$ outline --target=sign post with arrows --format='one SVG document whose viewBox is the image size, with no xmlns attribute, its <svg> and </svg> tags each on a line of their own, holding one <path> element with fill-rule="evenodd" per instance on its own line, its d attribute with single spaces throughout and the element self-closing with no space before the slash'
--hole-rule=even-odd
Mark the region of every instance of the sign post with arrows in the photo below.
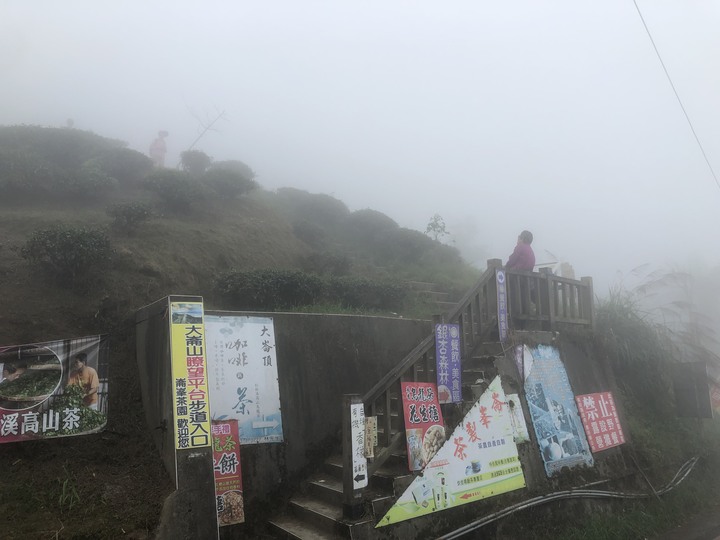
<svg viewBox="0 0 720 540">
<path fill-rule="evenodd" d="M 343 506 L 344 516 L 349 519 L 356 519 L 361 518 L 364 510 L 362 495 L 362 491 L 368 484 L 367 460 L 365 456 L 365 440 L 366 436 L 364 406 L 358 395 L 352 395 L 346 394 L 344 398 L 343 409 L 343 438 L 345 443 L 343 447 L 343 491 L 344 495 Z"/>
</svg>

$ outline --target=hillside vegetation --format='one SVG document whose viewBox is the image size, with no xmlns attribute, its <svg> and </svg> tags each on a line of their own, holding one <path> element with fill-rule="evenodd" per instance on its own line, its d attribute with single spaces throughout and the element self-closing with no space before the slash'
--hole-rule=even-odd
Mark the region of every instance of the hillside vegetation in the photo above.
<svg viewBox="0 0 720 540">
<path fill-rule="evenodd" d="M 261 189 L 250 166 L 240 161 L 213 162 L 201 152 L 185 153 L 182 170 L 154 169 L 148 157 L 126 148 L 122 142 L 77 130 L 18 126 L 0 128 L 0 287 L 4 308 L 0 316 L 0 345 L 12 345 L 102 333 L 111 333 L 110 408 L 108 428 L 98 435 L 0 445 L 0 536 L 4 538 L 146 538 L 157 524 L 162 502 L 173 488 L 152 445 L 143 413 L 134 354 L 134 314 L 138 308 L 170 294 L 202 295 L 208 308 L 342 312 L 428 317 L 436 308 L 419 300 L 407 286 L 407 281 L 430 281 L 459 296 L 475 281 L 479 272 L 463 262 L 457 250 L 416 231 L 402 228 L 388 216 L 370 209 L 351 211 L 341 200 L 288 187 L 274 191 Z M 643 317 L 631 299 L 619 291 L 598 304 L 595 338 L 582 342 L 606 358 L 619 383 L 618 394 L 627 414 L 628 452 L 656 486 L 666 481 L 690 455 L 702 455 L 699 471 L 665 501 L 623 503 L 618 513 L 593 516 L 578 512 L 560 521 L 550 513 L 522 514 L 505 524 L 506 537 L 547 538 L 643 538 L 669 527 L 720 497 L 720 459 L 715 449 L 720 439 L 716 425 L 675 418 L 669 367 L 686 356 L 667 331 Z"/>
<path fill-rule="evenodd" d="M 134 311 L 169 294 L 202 295 L 208 308 L 361 312 L 429 317 L 435 308 L 418 300 L 405 284 L 410 280 L 435 282 L 459 295 L 476 279 L 478 272 L 463 262 L 457 250 L 412 230 L 401 228 L 390 217 L 370 209 L 351 212 L 344 203 L 332 197 L 291 188 L 268 192 L 255 181 L 252 169 L 241 161 L 212 162 L 201 151 L 184 154 L 182 170 L 154 169 L 148 157 L 126 148 L 122 142 L 79 130 L 14 126 L 0 128 L 0 288 L 4 308 L 0 316 L 0 345 L 13 345 L 103 333 L 111 333 L 110 398 L 111 408 L 107 430 L 102 435 L 52 441 L 0 445 L 0 460 L 4 465 L 0 491 L 1 537 L 6 538 L 86 538 L 116 537 L 130 532 L 141 538 L 155 527 L 162 501 L 172 488 L 148 435 L 141 403 L 134 353 Z"/>
</svg>

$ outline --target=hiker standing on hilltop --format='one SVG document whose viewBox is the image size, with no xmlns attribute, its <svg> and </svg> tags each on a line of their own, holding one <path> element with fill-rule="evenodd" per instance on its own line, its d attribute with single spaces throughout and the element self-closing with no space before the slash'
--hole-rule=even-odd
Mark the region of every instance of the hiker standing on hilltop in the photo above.
<svg viewBox="0 0 720 540">
<path fill-rule="evenodd" d="M 162 130 L 158 132 L 158 136 L 151 144 L 149 150 L 149 154 L 155 166 L 159 168 L 163 168 L 167 151 L 167 147 L 165 139 L 168 135 L 167 131 Z"/>
<path fill-rule="evenodd" d="M 535 256 L 530 244 L 533 242 L 533 236 L 530 231 L 524 230 L 518 237 L 517 243 L 513 252 L 510 256 L 506 265 L 506 269 L 511 269 L 528 271 L 532 271 L 535 265 Z"/>
</svg>

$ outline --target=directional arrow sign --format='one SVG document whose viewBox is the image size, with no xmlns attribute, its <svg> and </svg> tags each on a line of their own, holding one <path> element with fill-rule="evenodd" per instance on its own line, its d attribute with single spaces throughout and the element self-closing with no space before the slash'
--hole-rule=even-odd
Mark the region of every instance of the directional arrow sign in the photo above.
<svg viewBox="0 0 720 540">
<path fill-rule="evenodd" d="M 353 489 L 360 489 L 366 487 L 368 483 L 367 476 L 367 460 L 364 455 L 365 439 L 365 426 L 364 405 L 360 403 L 351 404 L 350 410 L 351 416 L 351 442 L 352 462 L 353 472 L 357 474 L 353 479 Z"/>
<path fill-rule="evenodd" d="M 260 429 L 265 428 L 274 429 L 278 427 L 279 423 L 276 419 L 271 421 L 253 421 L 252 424 L 253 429 Z"/>
</svg>

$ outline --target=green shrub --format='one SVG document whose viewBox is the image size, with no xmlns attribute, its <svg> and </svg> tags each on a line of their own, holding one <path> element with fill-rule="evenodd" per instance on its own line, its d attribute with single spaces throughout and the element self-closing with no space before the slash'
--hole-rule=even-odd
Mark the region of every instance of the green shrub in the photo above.
<svg viewBox="0 0 720 540">
<path fill-rule="evenodd" d="M 402 309 L 408 290 L 406 285 L 392 282 L 371 280 L 363 277 L 335 277 L 328 280 L 326 291 L 326 298 L 330 301 L 336 302 L 347 308 L 357 308 L 371 310 L 385 310 L 398 311 Z"/>
<path fill-rule="evenodd" d="M 96 229 L 58 226 L 52 228 L 35 231 L 20 249 L 21 256 L 35 269 L 43 273 L 59 285 L 74 287 L 82 282 L 86 283 L 101 275 L 100 271 L 106 266 L 112 256 L 112 249 L 109 240 L 104 231 Z"/>
<path fill-rule="evenodd" d="M 83 165 L 78 172 L 69 172 L 60 176 L 54 186 L 53 190 L 57 196 L 83 200 L 93 200 L 100 199 L 115 188 L 117 184 L 116 180 L 103 171 L 101 167 L 93 160 L 88 160 Z"/>
<path fill-rule="evenodd" d="M 148 204 L 139 202 L 133 203 L 120 203 L 110 206 L 107 210 L 108 215 L 113 218 L 113 227 L 122 232 L 127 234 L 131 234 L 135 232 L 140 224 L 149 220 L 153 215 L 151 208 Z"/>
<path fill-rule="evenodd" d="M 180 153 L 182 170 L 193 176 L 198 177 L 202 175 L 208 168 L 212 162 L 212 158 L 200 150 L 187 150 Z"/>
<path fill-rule="evenodd" d="M 222 198 L 235 198 L 243 195 L 257 188 L 258 184 L 254 180 L 246 178 L 243 174 L 231 170 L 223 169 L 211 169 L 204 174 L 202 181 Z"/>
<path fill-rule="evenodd" d="M 191 211 L 203 198 L 203 194 L 198 184 L 194 181 L 185 173 L 168 169 L 163 169 L 152 172 L 145 180 L 145 187 L 154 193 L 159 197 L 160 206 L 171 212 L 177 213 Z"/>
<path fill-rule="evenodd" d="M 150 158 L 139 152 L 126 148 L 114 148 L 93 159 L 99 168 L 107 174 L 122 183 L 135 183 L 140 181 L 148 174 L 152 171 L 153 163 Z"/>
<path fill-rule="evenodd" d="M 220 170 L 231 171 L 239 174 L 249 180 L 254 180 L 257 174 L 248 165 L 241 161 L 237 160 L 227 160 L 225 161 L 215 161 L 210 166 L 210 170 Z"/>
<path fill-rule="evenodd" d="M 224 303 L 231 305 L 236 309 L 269 310 L 314 304 L 320 297 L 323 285 L 321 279 L 314 275 L 292 270 L 256 270 L 245 272 L 229 272 L 221 276 L 216 283 L 216 290 L 221 296 Z"/>
<path fill-rule="evenodd" d="M 334 252 L 317 252 L 305 257 L 301 265 L 305 271 L 322 275 L 327 275 L 340 276 L 349 274 L 353 265 L 351 259 L 347 256 L 343 254 Z"/>
<path fill-rule="evenodd" d="M 402 308 L 407 292 L 405 285 L 388 282 L 379 282 L 357 277 L 327 278 L 304 272 L 288 270 L 255 270 L 246 272 L 229 272 L 219 277 L 216 282 L 216 290 L 223 304 L 234 309 L 265 310 L 269 311 L 286 308 L 299 308 L 322 303 L 342 306 L 347 309 L 380 310 L 398 310 Z"/>
</svg>

